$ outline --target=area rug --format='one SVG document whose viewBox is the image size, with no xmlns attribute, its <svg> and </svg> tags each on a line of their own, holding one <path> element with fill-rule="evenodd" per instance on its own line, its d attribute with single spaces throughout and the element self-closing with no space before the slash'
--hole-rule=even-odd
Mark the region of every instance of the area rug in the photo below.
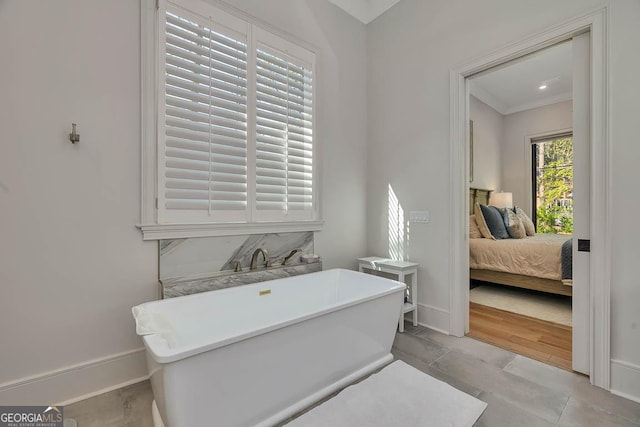
<svg viewBox="0 0 640 427">
<path fill-rule="evenodd" d="M 505 286 L 481 285 L 470 290 L 470 301 L 478 304 L 535 318 L 570 326 L 572 325 L 572 309 L 570 297 L 520 289 Z"/>
<path fill-rule="evenodd" d="M 486 408 L 487 404 L 459 390 L 420 371 L 401 361 L 396 361 L 370 377 L 359 383 L 346 388 L 333 398 L 295 419 L 286 426 L 313 427 L 354 427 L 358 426 L 377 427 L 435 427 L 450 426 L 455 427 L 472 426 Z"/>
</svg>

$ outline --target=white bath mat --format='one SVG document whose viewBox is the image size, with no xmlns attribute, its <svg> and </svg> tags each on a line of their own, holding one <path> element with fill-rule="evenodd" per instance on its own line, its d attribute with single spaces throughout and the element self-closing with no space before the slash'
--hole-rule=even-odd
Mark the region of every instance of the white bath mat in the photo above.
<svg viewBox="0 0 640 427">
<path fill-rule="evenodd" d="M 397 426 L 410 427 L 453 427 L 472 426 L 485 409 L 487 404 L 400 361 L 396 361 L 379 372 L 359 383 L 346 388 L 336 396 L 292 421 L 286 427 L 393 427 Z"/>
</svg>

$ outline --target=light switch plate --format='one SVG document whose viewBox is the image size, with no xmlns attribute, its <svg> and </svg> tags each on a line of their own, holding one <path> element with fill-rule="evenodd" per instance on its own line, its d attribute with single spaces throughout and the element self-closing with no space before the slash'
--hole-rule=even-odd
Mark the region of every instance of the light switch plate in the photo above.
<svg viewBox="0 0 640 427">
<path fill-rule="evenodd" d="M 429 212 L 427 211 L 411 211 L 410 214 L 410 222 L 415 223 L 428 223 L 429 221 Z"/>
</svg>

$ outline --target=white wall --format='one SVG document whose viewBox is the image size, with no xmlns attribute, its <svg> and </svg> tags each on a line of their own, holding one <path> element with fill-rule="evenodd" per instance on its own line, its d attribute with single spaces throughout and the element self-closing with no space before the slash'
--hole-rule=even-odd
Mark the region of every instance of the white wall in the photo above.
<svg viewBox="0 0 640 427">
<path fill-rule="evenodd" d="M 78 0 L 37 1 L 7 0 L 0 2 L 0 75 L 2 147 L 0 158 L 0 280 L 0 341 L 3 347 L 0 368 L 0 404 L 61 402 L 146 375 L 141 340 L 135 335 L 130 307 L 157 296 L 158 243 L 143 241 L 135 225 L 140 218 L 140 2 L 131 0 L 90 1 Z M 324 267 L 355 267 L 355 258 L 365 254 L 365 149 L 366 139 L 365 26 L 325 1 L 274 0 L 267 2 L 237 1 L 232 4 L 319 48 L 318 139 L 322 144 L 322 205 L 325 228 L 316 235 L 316 251 L 324 257 Z M 77 122 L 81 140 L 76 146 L 68 142 L 71 122 Z"/>
<path fill-rule="evenodd" d="M 448 331 L 449 291 L 451 274 L 449 204 L 449 70 L 459 64 L 602 5 L 601 0 L 583 0 L 520 2 L 504 0 L 467 1 L 463 2 L 403 0 L 368 26 L 368 137 L 368 245 L 370 253 L 386 253 L 388 242 L 386 221 L 387 185 L 391 183 L 405 211 L 427 209 L 431 212 L 431 223 L 411 225 L 410 242 L 410 259 L 420 263 L 419 276 L 420 322 Z M 640 240 L 640 227 L 634 227 L 640 207 L 640 195 L 638 191 L 640 146 L 637 142 L 637 101 L 640 89 L 635 81 L 640 73 L 640 57 L 634 54 L 640 35 L 640 3 L 636 0 L 614 0 L 610 6 L 612 114 L 612 219 L 612 358 L 626 364 L 640 379 L 640 312 L 637 308 L 640 297 L 640 287 L 637 277 L 636 242 Z M 622 384 L 616 369 L 611 388 L 640 397 L 639 381 L 634 382 L 636 388 Z"/>
<path fill-rule="evenodd" d="M 4 1 L 0 3 L 0 94 L 0 128 L 2 132 L 2 153 L 0 157 L 0 232 L 3 243 L 0 247 L 0 280 L 2 292 L 0 299 L 0 341 L 3 345 L 0 373 L 0 403 L 12 403 L 15 395 L 31 404 L 39 403 L 41 386 L 36 384 L 34 393 L 6 388 L 14 381 L 140 348 L 142 342 L 134 335 L 130 307 L 156 297 L 157 263 L 157 243 L 143 243 L 135 225 L 140 219 L 140 162 L 139 5 L 133 1 L 91 2 L 66 0 L 46 2 L 26 1 Z M 71 397 L 68 393 L 83 392 L 69 383 L 46 401 L 61 401 Z M 73 146 L 68 139 L 72 121 L 77 123 L 81 141 Z M 120 373 L 121 365 L 115 370 L 108 368 L 115 382 L 127 381 Z M 143 367 L 139 354 L 131 356 L 130 363 Z"/>
<path fill-rule="evenodd" d="M 474 96 L 470 96 L 469 111 L 469 116 L 473 123 L 473 155 L 474 159 L 473 176 L 473 181 L 470 182 L 470 187 L 499 191 L 503 190 L 501 177 L 503 158 L 502 148 L 503 144 L 503 115 Z"/>
<path fill-rule="evenodd" d="M 632 54 L 637 51 L 637 43 L 640 38 L 640 2 L 631 0 L 615 0 L 611 9 L 611 85 L 612 93 L 611 116 L 611 157 L 613 165 L 611 172 L 612 183 L 611 278 L 611 341 L 612 373 L 611 389 L 640 401 L 640 311 L 637 306 L 640 299 L 640 283 L 637 270 L 638 256 L 637 243 L 640 239 L 640 227 L 629 226 L 636 223 L 640 209 L 640 194 L 637 185 L 640 180 L 640 146 L 638 142 L 638 100 L 640 96 L 640 87 L 637 82 L 637 77 L 640 73 L 640 56 Z"/>
<path fill-rule="evenodd" d="M 512 191 L 514 205 L 522 207 L 531 215 L 531 150 L 530 137 L 532 136 L 570 130 L 572 126 L 572 100 L 553 104 L 504 116 L 502 143 L 503 160 L 501 172 L 504 191 Z"/>
</svg>

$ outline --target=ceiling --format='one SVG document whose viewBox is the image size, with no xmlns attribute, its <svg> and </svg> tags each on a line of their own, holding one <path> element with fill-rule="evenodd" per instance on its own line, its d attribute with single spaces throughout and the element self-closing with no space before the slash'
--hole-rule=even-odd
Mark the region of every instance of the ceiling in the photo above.
<svg viewBox="0 0 640 427">
<path fill-rule="evenodd" d="M 401 0 L 328 0 L 332 3 L 339 7 L 365 24 L 367 24 L 375 19 Z"/>
<path fill-rule="evenodd" d="M 509 63 L 505 66 L 498 69 L 492 69 L 485 73 L 470 79 L 470 93 L 499 112 L 504 115 L 572 99 L 572 49 L 571 40 L 551 47 L 518 60 Z M 547 86 L 544 90 L 538 89 L 543 83 Z"/>
</svg>

